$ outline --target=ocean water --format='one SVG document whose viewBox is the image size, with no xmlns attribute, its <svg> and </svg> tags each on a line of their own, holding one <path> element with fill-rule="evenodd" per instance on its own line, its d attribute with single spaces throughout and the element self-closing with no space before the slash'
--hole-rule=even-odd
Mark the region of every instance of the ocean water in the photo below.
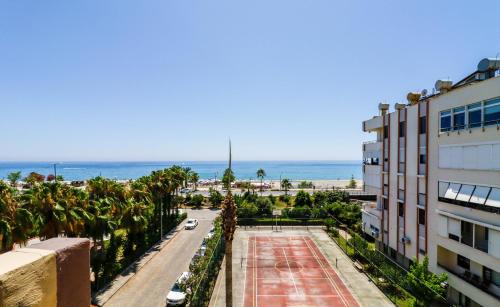
<svg viewBox="0 0 500 307">
<path fill-rule="evenodd" d="M 173 165 L 179 165 L 183 167 L 189 167 L 198 173 L 201 179 L 212 179 L 216 177 L 220 180 L 227 165 L 227 161 L 165 161 L 161 162 L 60 162 L 56 163 L 57 174 L 63 176 L 65 180 L 85 180 L 99 175 L 113 179 L 134 179 L 148 174 L 152 171 L 169 167 Z M 256 172 L 259 168 L 263 168 L 267 175 L 265 179 L 272 179 L 287 178 L 293 180 L 305 179 L 314 180 L 349 179 L 353 176 L 357 179 L 362 178 L 362 166 L 361 161 L 233 161 L 233 171 L 238 179 L 256 179 Z M 0 178 L 5 179 L 10 172 L 21 171 L 24 178 L 29 172 L 35 172 L 45 175 L 54 174 L 54 162 L 0 162 Z"/>
</svg>

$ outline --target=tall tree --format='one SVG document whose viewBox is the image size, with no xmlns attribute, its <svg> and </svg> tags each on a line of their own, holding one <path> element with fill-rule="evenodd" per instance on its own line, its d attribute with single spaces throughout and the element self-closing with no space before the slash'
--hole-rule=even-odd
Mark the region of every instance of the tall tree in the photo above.
<svg viewBox="0 0 500 307">
<path fill-rule="evenodd" d="M 260 169 L 256 171 L 258 172 L 256 174 L 259 179 L 260 177 L 260 189 L 261 195 L 262 197 L 263 187 L 263 180 L 266 175 L 265 171 L 263 170 L 265 169 L 260 168 Z"/>
<path fill-rule="evenodd" d="M 228 190 L 230 189 L 231 185 L 231 183 L 235 181 L 235 176 L 232 170 L 233 169 L 227 168 L 224 172 L 224 174 L 222 180 L 223 187 Z"/>
<path fill-rule="evenodd" d="M 189 178 L 189 182 L 193 184 L 194 185 L 194 189 L 195 191 L 197 190 L 197 186 L 199 179 L 199 174 L 193 171 L 190 174 Z"/>
<path fill-rule="evenodd" d="M 285 195 L 289 195 L 287 194 L 289 189 L 292 188 L 292 184 L 291 184 L 290 180 L 285 178 L 281 182 L 282 187 L 285 191 Z"/>
<path fill-rule="evenodd" d="M 414 261 L 406 275 L 406 281 L 413 292 L 418 298 L 417 304 L 420 306 L 430 306 L 432 301 L 441 301 L 446 293 L 446 287 L 442 287 L 447 280 L 447 275 L 444 273 L 437 275 L 429 271 L 428 268 L 429 259 L 426 255 L 422 262 Z"/>
<path fill-rule="evenodd" d="M 17 182 L 21 177 L 21 171 L 16 171 L 18 172 L 13 172 L 9 173 L 7 177 L 12 187 L 15 187 Z"/>
<path fill-rule="evenodd" d="M 232 197 L 231 190 L 230 180 L 227 186 L 228 191 L 223 202 L 222 211 L 222 217 L 223 221 L 222 225 L 224 233 L 225 245 L 225 274 L 226 296 L 226 306 L 232 307 L 233 302 L 232 293 L 233 289 L 232 276 L 232 242 L 236 226 L 236 207 Z M 231 142 L 229 142 L 229 166 L 227 170 L 232 174 L 231 163 Z"/>
</svg>

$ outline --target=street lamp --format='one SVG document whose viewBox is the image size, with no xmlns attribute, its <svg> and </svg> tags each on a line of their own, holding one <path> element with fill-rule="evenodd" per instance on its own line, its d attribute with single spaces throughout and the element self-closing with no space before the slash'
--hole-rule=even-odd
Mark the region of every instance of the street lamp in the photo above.
<svg viewBox="0 0 500 307">
<path fill-rule="evenodd" d="M 279 181 L 280 187 L 280 193 L 282 189 L 282 176 L 283 172 L 280 172 L 280 183 Z"/>
</svg>

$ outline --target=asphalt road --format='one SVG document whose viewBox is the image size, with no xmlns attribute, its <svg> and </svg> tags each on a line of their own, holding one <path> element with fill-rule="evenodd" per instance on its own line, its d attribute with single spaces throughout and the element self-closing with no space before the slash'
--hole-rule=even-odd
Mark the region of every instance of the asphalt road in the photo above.
<svg viewBox="0 0 500 307">
<path fill-rule="evenodd" d="M 117 306 L 165 306 L 166 295 L 178 277 L 182 272 L 187 271 L 192 257 L 201 244 L 204 238 L 212 226 L 212 222 L 219 212 L 207 209 L 195 210 L 188 209 L 188 218 L 195 218 L 199 220 L 199 224 L 195 230 L 183 230 L 179 233 L 152 259 L 139 271 L 119 290 L 110 299 L 104 306 L 108 307 Z"/>
</svg>

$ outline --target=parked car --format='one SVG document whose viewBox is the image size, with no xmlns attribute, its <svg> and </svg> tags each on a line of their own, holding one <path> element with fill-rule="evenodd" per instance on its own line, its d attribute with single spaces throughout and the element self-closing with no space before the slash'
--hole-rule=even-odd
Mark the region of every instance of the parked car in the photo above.
<svg viewBox="0 0 500 307">
<path fill-rule="evenodd" d="M 182 194 L 191 193 L 194 191 L 192 189 L 188 188 L 184 188 L 180 190 L 181 195 Z"/>
<path fill-rule="evenodd" d="M 207 247 L 206 246 L 205 244 L 202 244 L 200 248 L 198 249 L 194 255 L 191 260 L 191 265 L 193 265 L 196 261 L 198 259 L 204 256 L 205 256 Z"/>
<path fill-rule="evenodd" d="M 198 220 L 196 219 L 188 219 L 185 225 L 185 229 L 188 230 L 188 229 L 192 229 L 196 228 L 198 224 Z"/>
<path fill-rule="evenodd" d="M 183 272 L 178 278 L 174 285 L 167 295 L 166 302 L 168 307 L 169 306 L 179 306 L 185 304 L 186 298 L 186 294 L 182 288 L 181 286 L 186 282 L 191 275 L 191 273 L 189 272 Z"/>
</svg>

